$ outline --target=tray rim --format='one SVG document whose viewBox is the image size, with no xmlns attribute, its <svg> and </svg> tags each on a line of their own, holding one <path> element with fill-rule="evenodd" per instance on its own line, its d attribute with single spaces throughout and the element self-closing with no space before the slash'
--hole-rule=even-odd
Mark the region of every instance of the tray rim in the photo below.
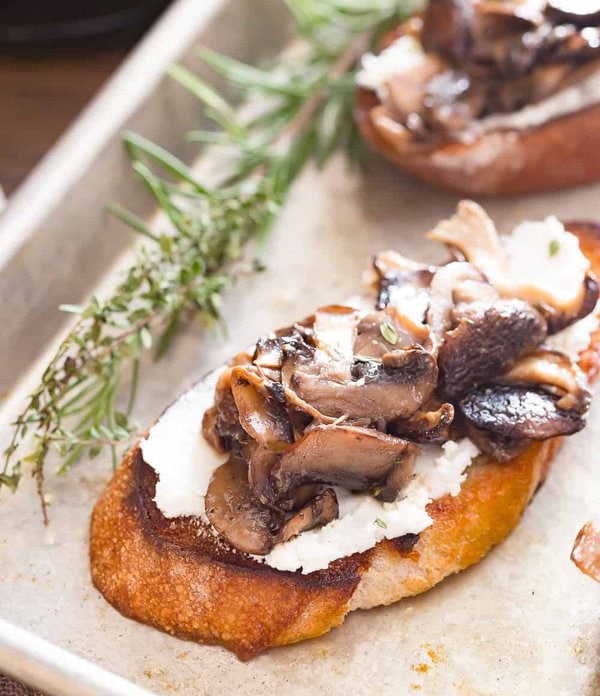
<svg viewBox="0 0 600 696">
<path fill-rule="evenodd" d="M 149 696 L 153 693 L 91 662 L 57 646 L 15 625 L 0 619 L 0 662 L 3 672 L 17 679 L 42 690 L 47 694 L 55 694 L 59 696 Z"/>
<path fill-rule="evenodd" d="M 56 207 L 69 190 L 159 84 L 167 68 L 209 23 L 213 17 L 232 0 L 205 0 L 200 5 L 194 0 L 177 0 L 164 13 L 55 144 L 35 167 L 27 178 L 9 199 L 5 208 L 0 213 L 0 273 L 14 263 L 21 250 L 34 239 L 44 220 Z M 34 634 L 0 618 L 0 671 L 52 696 L 150 696 L 154 693 Z M 20 380 L 13 387 L 13 392 L 19 390 Z"/>
<path fill-rule="evenodd" d="M 44 219 L 115 134 L 134 113 L 164 76 L 165 70 L 180 54 L 182 46 L 188 45 L 214 15 L 226 4 L 228 0 L 204 0 L 201 7 L 193 0 L 176 0 L 135 47 L 105 84 L 36 166 L 22 184 L 9 198 L 0 216 L 0 274 L 35 233 Z"/>
</svg>

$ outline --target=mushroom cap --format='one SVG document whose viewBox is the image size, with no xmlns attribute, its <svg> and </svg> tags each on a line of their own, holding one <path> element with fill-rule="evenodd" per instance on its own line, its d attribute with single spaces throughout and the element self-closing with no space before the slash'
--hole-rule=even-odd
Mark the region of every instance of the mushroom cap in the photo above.
<svg viewBox="0 0 600 696">
<path fill-rule="evenodd" d="M 487 382 L 509 370 L 521 356 L 535 349 L 546 336 L 546 323 L 539 312 L 526 303 L 519 300 L 498 300 L 492 303 L 478 302 L 459 306 L 453 312 L 453 320 L 458 323 L 455 328 L 447 332 L 438 354 L 438 364 L 440 376 L 438 391 L 443 398 L 451 400 L 464 394 L 476 385 Z"/>
<path fill-rule="evenodd" d="M 473 390 L 459 401 L 460 411 L 470 423 L 481 430 L 511 439 L 542 440 L 563 435 L 570 435 L 582 429 L 585 424 L 585 413 L 558 408 L 559 399 L 541 390 L 526 386 L 508 385 L 492 385 Z"/>
</svg>

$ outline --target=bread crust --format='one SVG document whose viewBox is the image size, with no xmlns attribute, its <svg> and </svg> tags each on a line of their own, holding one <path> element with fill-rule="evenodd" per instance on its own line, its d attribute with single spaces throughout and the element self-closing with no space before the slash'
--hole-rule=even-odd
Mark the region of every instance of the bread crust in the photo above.
<svg viewBox="0 0 600 696">
<path fill-rule="evenodd" d="M 522 455 L 505 464 L 482 457 L 468 469 L 467 479 L 456 497 L 446 496 L 427 506 L 434 523 L 422 533 L 380 542 L 372 549 L 333 562 L 328 569 L 305 574 L 275 570 L 231 548 L 212 533 L 211 529 L 196 518 L 165 519 L 153 503 L 156 475 L 144 461 L 138 445 L 129 452 L 93 510 L 90 537 L 90 560 L 93 583 L 120 613 L 182 638 L 225 646 L 246 660 L 268 649 L 318 636 L 341 624 L 349 611 L 383 605 L 426 591 L 445 578 L 475 563 L 510 533 L 545 477 L 561 440 L 556 439 L 531 445 Z M 600 228 L 579 222 L 575 230 L 596 274 L 600 271 Z M 579 363 L 593 378 L 599 367 L 600 330 Z"/>
<path fill-rule="evenodd" d="M 388 127 L 378 108 L 380 101 L 374 93 L 359 87 L 355 109 L 355 119 L 364 138 L 379 152 L 411 174 L 437 187 L 464 195 L 475 196 L 524 194 L 580 186 L 600 180 L 600 103 L 548 121 L 540 126 L 528 129 L 494 131 L 483 135 L 471 143 L 447 142 L 428 148 L 409 147 Z M 382 47 L 404 33 L 401 27 L 385 39 Z"/>
</svg>

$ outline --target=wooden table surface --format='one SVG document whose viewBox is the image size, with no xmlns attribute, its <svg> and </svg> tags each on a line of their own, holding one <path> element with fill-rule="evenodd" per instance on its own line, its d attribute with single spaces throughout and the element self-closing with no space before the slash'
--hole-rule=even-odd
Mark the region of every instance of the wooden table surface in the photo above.
<svg viewBox="0 0 600 696">
<path fill-rule="evenodd" d="M 129 52 L 127 48 L 112 48 L 105 50 L 75 52 L 35 57 L 10 57 L 0 54 L 0 185 L 8 195 L 14 191 L 45 153 L 54 143 Z"/>
</svg>

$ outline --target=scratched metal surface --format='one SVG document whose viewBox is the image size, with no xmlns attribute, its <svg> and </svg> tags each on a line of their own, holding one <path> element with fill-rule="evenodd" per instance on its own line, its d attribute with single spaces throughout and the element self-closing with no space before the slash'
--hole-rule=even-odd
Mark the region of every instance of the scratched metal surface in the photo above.
<svg viewBox="0 0 600 696">
<path fill-rule="evenodd" d="M 446 581 L 425 595 L 389 607 L 351 614 L 342 626 L 321 638 L 268 653 L 244 665 L 224 649 L 183 642 L 119 616 L 90 584 L 87 553 L 88 527 L 91 508 L 110 476 L 108 461 L 99 459 L 81 464 L 65 478 L 48 477 L 51 523 L 47 530 L 42 526 L 34 489 L 28 479 L 17 495 L 0 497 L 0 617 L 156 694 L 328 694 L 534 695 L 594 696 L 600 693 L 600 587 L 577 571 L 568 558 L 577 529 L 600 509 L 600 478 L 596 452 L 600 450 L 600 402 L 592 408 L 588 429 L 565 442 L 547 482 L 512 535 L 479 565 Z M 226 338 L 208 335 L 196 326 L 186 330 L 160 365 L 145 365 L 139 404 L 139 420 L 147 422 L 194 380 L 268 330 L 308 313 L 316 306 L 345 298 L 361 289 L 360 275 L 371 253 L 390 246 L 419 259 L 436 260 L 442 253 L 421 234 L 453 209 L 456 199 L 407 180 L 385 163 L 374 159 L 364 174 L 352 174 L 337 160 L 324 172 L 309 171 L 296 186 L 267 246 L 268 271 L 245 278 L 228 294 L 224 306 L 230 332 Z M 600 218 L 600 185 L 571 192 L 485 203 L 503 231 L 521 219 L 537 219 L 553 212 L 564 218 Z M 60 694 L 59 680 L 74 693 L 128 693 L 127 686 L 91 687 L 75 671 L 57 664 L 53 691 Z M 44 351 L 25 373 L 0 413 L 0 437 L 7 437 L 7 424 L 45 358 Z M 25 645 L 9 665 L 2 650 L 6 637 L 0 625 L 0 670 L 24 662 L 29 680 L 40 683 L 40 674 Z M 127 255 L 116 254 L 103 267 L 99 293 L 110 287 Z M 64 283 L 81 283 L 76 269 L 66 268 Z M 106 201 L 90 197 L 79 205 L 100 208 Z M 29 332 L 36 330 L 26 313 L 19 318 Z M 121 166 L 114 171 L 120 177 L 128 176 Z"/>
</svg>

